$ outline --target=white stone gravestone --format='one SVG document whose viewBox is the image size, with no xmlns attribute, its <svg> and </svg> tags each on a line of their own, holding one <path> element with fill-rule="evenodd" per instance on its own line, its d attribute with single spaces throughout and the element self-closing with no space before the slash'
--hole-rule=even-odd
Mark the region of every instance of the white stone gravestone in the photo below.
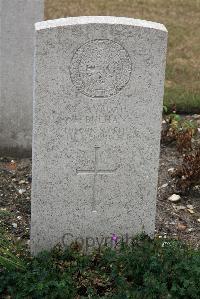
<svg viewBox="0 0 200 299">
<path fill-rule="evenodd" d="M 33 146 L 32 218 L 31 227 L 31 247 L 34 254 L 43 249 L 51 249 L 58 241 L 67 246 L 72 241 L 80 241 L 84 247 L 97 247 L 108 242 L 112 235 L 129 238 L 143 231 L 152 236 L 155 228 L 156 198 L 160 141 L 161 118 L 167 37 L 167 30 L 162 24 L 120 17 L 76 17 L 36 23 L 35 80 Z"/>
<path fill-rule="evenodd" d="M 32 131 L 32 112 L 33 78 L 34 37 L 34 23 L 43 20 L 44 10 L 44 0 L 0 0 L 0 59 L 0 154 L 4 155 L 8 154 L 13 155 L 27 155 L 31 153 Z"/>
</svg>

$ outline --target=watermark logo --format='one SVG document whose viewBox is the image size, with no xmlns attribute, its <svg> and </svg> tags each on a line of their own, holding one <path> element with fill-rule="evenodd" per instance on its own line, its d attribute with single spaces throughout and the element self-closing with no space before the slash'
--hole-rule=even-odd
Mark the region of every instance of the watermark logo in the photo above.
<svg viewBox="0 0 200 299">
<path fill-rule="evenodd" d="M 65 233 L 62 238 L 61 244 L 65 249 L 73 244 L 77 244 L 79 248 L 86 252 L 89 252 L 95 249 L 99 250 L 99 251 L 103 248 L 107 247 L 116 248 L 120 248 L 122 244 L 127 244 L 127 245 L 131 243 L 133 239 L 133 236 L 129 236 L 128 233 L 127 233 L 123 235 L 118 235 L 114 233 L 109 236 L 97 236 L 93 237 L 89 236 L 84 237 L 80 236 L 75 237 L 72 233 Z"/>
</svg>

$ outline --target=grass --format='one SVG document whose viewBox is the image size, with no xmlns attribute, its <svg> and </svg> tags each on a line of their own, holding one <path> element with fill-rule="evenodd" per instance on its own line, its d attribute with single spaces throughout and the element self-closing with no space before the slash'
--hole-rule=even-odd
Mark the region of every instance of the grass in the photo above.
<svg viewBox="0 0 200 299">
<path fill-rule="evenodd" d="M 149 20 L 159 22 L 165 24 L 169 32 L 168 51 L 166 75 L 165 92 L 164 100 L 166 105 L 170 106 L 175 103 L 177 104 L 178 112 L 200 112 L 200 28 L 199 24 L 200 16 L 200 0 L 111 0 L 45 0 L 45 19 L 51 19 L 70 16 L 91 15 L 107 15 L 124 16 Z"/>
<path fill-rule="evenodd" d="M 3 238 L 0 238 L 0 294 L 1 298 L 33 298 L 64 299 L 99 298 L 126 299 L 130 298 L 139 299 L 200 299 L 200 293 L 199 281 L 200 271 L 200 252 L 189 247 L 177 241 L 172 241 L 164 239 L 152 240 L 144 236 L 139 236 L 133 240 L 131 245 L 124 245 L 116 250 L 109 248 L 103 248 L 99 251 L 85 255 L 80 251 L 70 248 L 64 251 L 58 246 L 54 248 L 51 252 L 44 252 L 33 258 L 28 255 L 24 255 L 9 242 Z"/>
</svg>

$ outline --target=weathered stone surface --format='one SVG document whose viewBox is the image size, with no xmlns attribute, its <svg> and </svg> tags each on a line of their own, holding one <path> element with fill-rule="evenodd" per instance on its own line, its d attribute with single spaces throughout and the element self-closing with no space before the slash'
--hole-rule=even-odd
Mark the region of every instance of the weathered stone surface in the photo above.
<svg viewBox="0 0 200 299">
<path fill-rule="evenodd" d="M 0 20 L 1 24 L 0 37 L 0 120 L 0 154 L 5 155 L 30 155 L 32 138 L 32 105 L 33 83 L 33 68 L 34 46 L 34 23 L 43 20 L 44 8 L 44 0 L 0 0 Z"/>
<path fill-rule="evenodd" d="M 127 18 L 105 17 L 79 17 L 36 23 L 35 78 L 33 162 L 32 203 L 31 245 L 33 253 L 50 248 L 58 242 L 62 242 L 66 245 L 77 239 L 86 247 L 99 246 L 108 241 L 113 235 L 130 237 L 143 231 L 150 235 L 154 235 L 158 167 L 163 89 L 167 36 L 167 32 L 164 26 L 160 24 Z"/>
</svg>

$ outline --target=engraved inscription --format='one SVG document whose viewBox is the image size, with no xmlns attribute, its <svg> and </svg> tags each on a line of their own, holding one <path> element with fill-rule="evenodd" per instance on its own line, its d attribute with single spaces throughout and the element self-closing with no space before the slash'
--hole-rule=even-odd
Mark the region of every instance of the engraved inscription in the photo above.
<svg viewBox="0 0 200 299">
<path fill-rule="evenodd" d="M 92 211 L 95 212 L 96 212 L 96 185 L 97 175 L 100 174 L 113 174 L 117 169 L 117 168 L 110 170 L 108 170 L 98 169 L 98 152 L 100 148 L 101 147 L 95 147 L 95 154 L 94 169 L 83 170 L 79 169 L 76 170 L 77 174 L 89 175 L 92 174 L 93 176 L 93 180 L 92 203 Z"/>
<path fill-rule="evenodd" d="M 104 39 L 91 40 L 93 41 L 88 42 L 77 49 L 72 59 L 70 67 L 70 71 L 71 79 L 73 83 L 79 91 L 89 97 L 96 98 L 104 98 L 109 97 L 116 94 L 123 89 L 128 82 L 130 78 L 132 67 L 131 60 L 128 53 L 123 46 L 113 41 Z"/>
</svg>

